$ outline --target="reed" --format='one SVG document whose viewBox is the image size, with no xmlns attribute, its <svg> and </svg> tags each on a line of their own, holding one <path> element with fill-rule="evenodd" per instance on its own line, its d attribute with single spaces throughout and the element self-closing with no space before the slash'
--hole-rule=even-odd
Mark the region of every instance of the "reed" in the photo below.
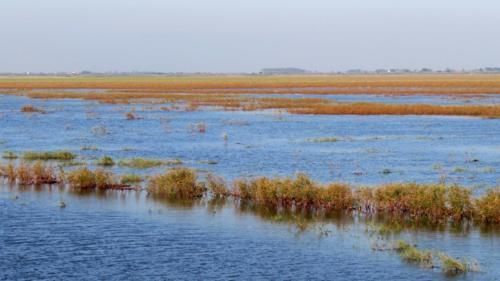
<svg viewBox="0 0 500 281">
<path fill-rule="evenodd" d="M 148 188 L 148 192 L 156 196 L 171 199 L 181 199 L 181 200 L 201 198 L 204 194 L 206 189 L 202 185 L 197 182 L 197 175 L 195 171 L 191 169 L 181 167 L 172 169 L 163 174 L 155 176 L 149 181 Z"/>
<path fill-rule="evenodd" d="M 118 165 L 125 167 L 133 168 L 138 169 L 146 169 L 161 166 L 165 164 L 165 162 L 160 160 L 150 159 L 138 158 L 135 158 L 131 159 L 127 159 L 119 161 Z"/>
<path fill-rule="evenodd" d="M 21 112 L 26 113 L 44 113 L 46 112 L 42 109 L 36 107 L 32 105 L 25 105 L 21 107 Z"/>
<path fill-rule="evenodd" d="M 25 152 L 23 155 L 23 159 L 31 161 L 36 160 L 45 160 L 43 161 L 52 160 L 58 160 L 65 161 L 72 160 L 76 158 L 76 155 L 68 151 L 57 151 L 39 152 L 35 152 L 31 151 L 33 152 Z"/>
<path fill-rule="evenodd" d="M 500 187 L 495 189 L 489 190 L 486 194 L 476 200 L 475 203 L 477 210 L 476 215 L 477 219 L 484 223 L 493 224 L 500 224 Z"/>
<path fill-rule="evenodd" d="M 2 154 L 2 158 L 5 159 L 9 160 L 13 160 L 18 158 L 17 154 L 11 151 L 4 151 Z"/>
<path fill-rule="evenodd" d="M 108 189 L 125 190 L 135 189 L 124 183 L 120 183 L 116 180 L 116 176 L 112 173 L 108 171 L 101 169 L 91 170 L 86 167 L 74 170 L 69 173 L 66 178 L 69 185 L 72 189 L 85 190 L 95 190 L 97 189 L 104 190 Z"/>
<path fill-rule="evenodd" d="M 0 166 L 0 174 L 8 179 L 12 183 L 16 183 L 22 185 L 30 185 L 53 184 L 60 183 L 61 179 L 55 172 L 53 167 L 46 165 L 39 161 L 38 161 L 30 165 L 23 162 L 19 163 L 16 167 L 14 164 L 10 163 L 6 166 Z"/>
<path fill-rule="evenodd" d="M 418 249 L 414 246 L 413 246 L 402 240 L 398 240 L 396 244 L 395 250 L 400 254 L 401 258 L 408 262 L 417 264 L 423 267 L 429 268 L 433 268 L 433 259 L 432 252 Z"/>
<path fill-rule="evenodd" d="M 121 184 L 128 185 L 138 184 L 144 181 L 144 180 L 141 176 L 133 174 L 126 174 L 121 177 L 120 182 Z"/>
<path fill-rule="evenodd" d="M 115 164 L 114 160 L 109 156 L 103 156 L 102 158 L 98 160 L 96 164 L 100 166 L 114 166 Z"/>
</svg>

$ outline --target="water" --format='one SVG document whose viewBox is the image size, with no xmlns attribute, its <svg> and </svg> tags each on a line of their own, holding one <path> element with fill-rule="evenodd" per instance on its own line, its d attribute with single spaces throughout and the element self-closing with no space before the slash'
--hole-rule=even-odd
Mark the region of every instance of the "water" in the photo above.
<svg viewBox="0 0 500 281">
<path fill-rule="evenodd" d="M 249 213 L 241 213 L 230 207 L 213 210 L 200 205 L 190 208 L 173 206 L 154 201 L 132 192 L 109 192 L 105 195 L 77 195 L 53 189 L 49 192 L 32 190 L 14 192 L 3 189 L 0 195 L 0 242 L 1 248 L 0 278 L 12 280 L 29 279 L 52 279 L 121 280 L 125 279 L 144 280 L 168 279 L 183 280 L 227 279 L 280 280 L 300 279 L 311 280 L 449 280 L 439 269 L 424 269 L 404 263 L 394 252 L 372 251 L 364 226 L 351 221 L 325 223 L 323 227 L 331 231 L 331 235 L 321 238 L 314 230 L 300 234 L 287 224 L 273 223 Z M 484 272 L 470 273 L 452 280 L 497 280 L 500 273 L 498 265 L 500 258 L 498 236 L 474 230 L 465 234 L 434 231 L 416 231 L 401 236 L 418 243 L 419 247 L 445 251 L 453 255 L 477 258 Z M 68 206 L 62 209 L 57 204 L 62 197 Z M 13 193 L 19 194 L 17 199 L 12 198 Z"/>
<path fill-rule="evenodd" d="M 197 112 L 168 112 L 160 110 L 158 105 L 101 105 L 94 102 L 74 100 L 32 100 L 22 97 L 0 96 L 0 151 L 12 150 L 16 152 L 67 149 L 79 155 L 78 160 L 92 165 L 102 155 L 111 155 L 115 160 L 134 157 L 166 159 L 180 158 L 186 166 L 200 168 L 201 173 L 210 171 L 230 179 L 251 175 L 289 176 L 300 170 L 321 181 L 340 181 L 356 184 L 375 184 L 397 181 L 435 182 L 444 177 L 447 181 L 475 187 L 476 195 L 499 183 L 500 160 L 500 120 L 461 117 L 329 116 L 309 116 L 278 114 L 274 112 L 224 112 L 209 110 Z M 374 251 L 370 248 L 374 238 L 366 232 L 366 224 L 351 218 L 325 220 L 301 233 L 294 225 L 276 222 L 260 213 L 242 211 L 231 202 L 216 208 L 205 202 L 184 207 L 154 200 L 142 192 L 115 192 L 76 194 L 54 187 L 27 188 L 21 189 L 0 182 L 0 279 L 11 280 L 54 279 L 115 280 L 131 279 L 140 280 L 194 280 L 217 279 L 287 280 L 292 279 L 321 280 L 449 280 L 439 269 L 425 269 L 403 262 L 393 251 Z M 406 230 L 395 236 L 418 244 L 419 248 L 443 251 L 453 256 L 475 259 L 481 264 L 481 272 L 463 275 L 451 280 L 500 280 L 500 241 L 498 232 L 473 228 L 463 231 L 415 228 Z M 47 114 L 26 115 L 18 111 L 24 104 L 33 104 L 48 110 Z M 165 167 L 142 170 L 113 167 L 116 173 L 132 172 L 147 175 L 163 171 Z M 310 140 L 321 137 L 336 137 L 339 141 L 330 143 L 316 143 Z M 125 121 L 125 113 L 134 109 L 141 120 Z M 207 132 L 202 135 L 192 128 L 199 122 L 207 124 Z M 81 146 L 95 146 L 98 151 L 82 151 Z M 332 231 L 328 236 L 321 236 L 318 227 Z M 105 128 L 106 134 L 99 134 L 95 128 Z M 66 208 L 58 207 L 61 199 L 67 204 Z M 389 174 L 381 173 L 385 169 L 391 170 Z"/>
</svg>

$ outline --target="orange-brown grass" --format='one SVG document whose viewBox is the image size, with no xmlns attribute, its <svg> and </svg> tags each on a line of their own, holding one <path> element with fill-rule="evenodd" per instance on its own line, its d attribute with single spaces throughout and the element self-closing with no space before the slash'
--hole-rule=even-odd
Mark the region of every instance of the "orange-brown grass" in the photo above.
<svg viewBox="0 0 500 281">
<path fill-rule="evenodd" d="M 16 166 L 10 162 L 7 166 L 0 166 L 0 174 L 7 178 L 11 183 L 16 183 L 22 185 L 30 185 L 51 184 L 60 183 L 61 181 L 60 177 L 54 171 L 53 167 L 46 165 L 39 161 L 30 165 L 22 162 Z"/>
<path fill-rule="evenodd" d="M 478 219 L 485 223 L 500 224 L 500 188 L 488 191 L 485 195 L 480 198 L 476 200 L 477 211 L 477 215 Z"/>
<path fill-rule="evenodd" d="M 270 109 L 280 109 L 295 114 L 355 115 L 435 115 L 468 116 L 489 117 L 493 118 L 500 117 L 500 105 L 443 105 L 421 104 L 397 104 L 371 103 L 337 103 L 328 99 L 318 98 L 271 98 L 263 96 L 257 97 L 246 96 L 223 93 L 202 94 L 196 93 L 187 94 L 183 93 L 145 92 L 85 92 L 55 91 L 45 92 L 36 91 L 19 93 L 32 98 L 72 98 L 90 100 L 96 100 L 103 103 L 123 104 L 136 103 L 172 103 L 172 107 L 161 107 L 166 110 L 181 110 L 192 111 L 197 110 L 202 106 L 220 107 L 226 110 L 243 110 L 250 111 Z M 129 121 L 137 117 L 132 113 L 125 115 Z"/>
<path fill-rule="evenodd" d="M 28 90 L 33 89 L 105 89 L 137 91 L 173 91 L 178 92 L 209 91 L 244 92 L 248 90 L 253 92 L 257 89 L 261 89 L 267 92 L 290 93 L 298 93 L 304 90 L 315 90 L 317 94 L 324 90 L 329 93 L 367 93 L 408 94 L 436 93 L 443 94 L 500 93 L 500 75 L 440 74 L 432 75 L 301 75 L 267 76 L 244 75 L 196 76 L 103 76 L 96 77 L 88 76 L 66 77 L 0 77 L 0 89 Z"/>
<path fill-rule="evenodd" d="M 150 181 L 148 187 L 148 191 L 155 196 L 164 197 L 170 199 L 177 199 L 186 200 L 200 198 L 204 195 L 206 189 L 203 185 L 197 182 L 197 175 L 195 171 L 191 169 L 180 167 L 182 168 L 175 168 L 171 169 L 164 174 L 153 177 Z"/>
<path fill-rule="evenodd" d="M 46 112 L 42 109 L 36 107 L 32 105 L 25 105 L 21 107 L 21 112 L 26 113 L 43 113 Z"/>
<path fill-rule="evenodd" d="M 89 190 L 102 189 L 100 190 L 111 189 L 123 190 L 136 189 L 127 184 L 120 183 L 111 172 L 106 171 L 102 169 L 97 169 L 93 171 L 85 167 L 80 169 L 75 170 L 69 173 L 67 177 L 67 181 L 70 187 L 74 189 L 83 190 Z"/>
<path fill-rule="evenodd" d="M 500 117 L 500 105 L 493 105 L 489 106 L 485 105 L 462 105 L 458 106 L 454 105 L 447 106 L 443 105 L 417 104 L 393 104 L 371 103 L 348 103 L 344 104 L 327 104 L 317 105 L 313 107 L 295 108 L 287 110 L 291 113 L 300 114 L 314 114 L 337 115 L 438 115 L 461 116 L 470 116 L 489 117 L 493 118 Z"/>
</svg>

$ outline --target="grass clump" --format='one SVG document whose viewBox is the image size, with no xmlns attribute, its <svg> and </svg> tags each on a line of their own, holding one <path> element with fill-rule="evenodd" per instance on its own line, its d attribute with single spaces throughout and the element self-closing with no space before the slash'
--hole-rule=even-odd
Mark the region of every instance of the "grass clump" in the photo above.
<svg viewBox="0 0 500 281">
<path fill-rule="evenodd" d="M 478 220 L 484 223 L 491 224 L 500 224 L 500 188 L 489 190 L 489 191 L 475 202 L 476 208 L 476 212 Z"/>
<path fill-rule="evenodd" d="M 97 161 L 97 165 L 102 166 L 114 166 L 115 164 L 114 160 L 110 157 L 109 156 L 105 156 L 103 157 Z"/>
<path fill-rule="evenodd" d="M 39 161 L 38 161 L 31 165 L 25 163 L 21 163 L 17 166 L 15 166 L 11 163 L 6 166 L 0 166 L 0 174 L 8 179 L 12 183 L 16 183 L 22 185 L 28 185 L 53 184 L 61 182 L 54 170 L 51 166 L 48 166 Z"/>
<path fill-rule="evenodd" d="M 27 152 L 23 154 L 23 159 L 32 161 L 33 160 L 57 160 L 66 161 L 75 159 L 76 157 L 77 156 L 72 153 L 67 151 L 51 151 L 47 152 Z"/>
<path fill-rule="evenodd" d="M 135 158 L 131 159 L 121 160 L 119 163 L 120 166 L 129 167 L 129 168 L 144 169 L 151 168 L 164 165 L 165 164 L 163 161 L 151 159 L 138 158 Z"/>
<path fill-rule="evenodd" d="M 432 268 L 433 266 L 433 257 L 431 251 L 420 250 L 404 241 L 400 240 L 396 242 L 395 250 L 400 254 L 402 259 L 408 262 L 418 264 L 423 267 Z"/>
<path fill-rule="evenodd" d="M 9 151 L 4 151 L 2 155 L 3 160 L 4 159 L 13 160 L 18 158 L 17 154 L 13 153 L 15 152 Z"/>
<path fill-rule="evenodd" d="M 148 192 L 154 195 L 164 197 L 171 199 L 192 199 L 201 198 L 205 192 L 205 188 L 197 182 L 197 175 L 194 170 L 187 168 L 172 168 L 164 174 L 153 177 L 150 181 L 148 187 Z"/>
<path fill-rule="evenodd" d="M 127 174 L 122 176 L 120 182 L 121 184 L 130 185 L 137 184 L 143 181 L 143 179 L 141 176 L 133 174 Z"/>
<path fill-rule="evenodd" d="M 45 113 L 45 110 L 38 108 L 32 105 L 25 105 L 21 107 L 21 112 L 26 113 Z"/>
<path fill-rule="evenodd" d="M 208 174 L 207 177 L 206 182 L 206 186 L 212 197 L 213 198 L 223 198 L 229 195 L 230 193 L 224 180 L 222 177 L 216 176 L 212 174 Z"/>
<path fill-rule="evenodd" d="M 322 143 L 335 142 L 339 141 L 339 139 L 335 137 L 319 137 L 321 138 L 317 138 L 309 139 L 309 141 L 316 143 Z"/>
<path fill-rule="evenodd" d="M 456 275 L 464 273 L 468 271 L 468 267 L 467 263 L 451 257 L 443 253 L 441 253 L 438 255 L 442 265 L 442 271 L 448 275 Z"/>
<path fill-rule="evenodd" d="M 69 173 L 67 177 L 67 181 L 72 188 L 89 190 L 90 189 L 114 189 L 117 185 L 112 174 L 109 172 L 100 169 L 92 171 L 86 167 L 79 169 L 75 170 Z"/>
</svg>

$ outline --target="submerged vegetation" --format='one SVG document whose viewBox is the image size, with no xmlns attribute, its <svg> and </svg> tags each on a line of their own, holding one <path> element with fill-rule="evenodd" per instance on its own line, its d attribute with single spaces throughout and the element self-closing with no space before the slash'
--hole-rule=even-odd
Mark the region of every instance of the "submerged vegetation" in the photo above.
<svg viewBox="0 0 500 281">
<path fill-rule="evenodd" d="M 104 166 L 114 166 L 115 164 L 114 160 L 110 157 L 109 156 L 105 156 L 103 157 L 97 161 L 97 165 Z"/>
<path fill-rule="evenodd" d="M 282 210 L 306 212 L 338 212 L 355 213 L 367 215 L 383 215 L 399 220 L 430 224 L 446 224 L 450 222 L 471 222 L 500 225 L 500 190 L 496 189 L 490 190 L 480 197 L 473 199 L 470 189 L 454 185 L 433 184 L 400 183 L 386 184 L 371 188 L 355 187 L 340 183 L 319 184 L 304 174 L 299 174 L 293 178 L 273 178 L 261 177 L 250 179 L 235 179 L 230 187 L 223 178 L 209 174 L 204 181 L 200 181 L 195 170 L 182 167 L 170 168 L 166 173 L 154 176 L 147 183 L 147 189 L 151 194 L 172 199 L 197 199 L 206 195 L 215 198 L 233 197 L 237 201 L 276 210 Z M 17 167 L 11 163 L 0 166 L 0 175 L 6 177 L 10 182 L 24 184 L 47 184 L 67 182 L 72 187 L 83 189 L 127 189 L 130 185 L 142 182 L 143 178 L 134 174 L 125 175 L 118 179 L 111 172 L 100 169 L 93 171 L 85 167 L 71 171 L 66 177 L 62 168 L 57 176 L 53 168 L 39 161 L 29 165 L 21 162 Z"/>
<path fill-rule="evenodd" d="M 21 112 L 26 113 L 45 113 L 45 110 L 38 108 L 32 105 L 25 105 L 21 108 Z"/>
<path fill-rule="evenodd" d="M 500 105 L 470 105 L 396 104 L 370 103 L 337 103 L 329 99 L 317 98 L 266 97 L 266 94 L 370 94 L 403 95 L 417 94 L 464 95 L 499 94 L 500 90 L 500 75 L 408 75 L 380 76 L 374 75 L 362 76 L 308 75 L 306 76 L 255 76 L 168 77 L 80 77 L 68 79 L 54 78 L 40 78 L 34 79 L 17 77 L 0 80 L 0 89 L 9 89 L 9 94 L 22 95 L 34 98 L 73 98 L 91 100 L 114 104 L 123 104 L 147 102 L 170 103 L 168 107 L 164 106 L 164 110 L 179 110 L 192 111 L 204 106 L 216 107 L 228 110 L 243 110 L 247 111 L 273 109 L 283 110 L 293 114 L 372 115 L 449 115 L 500 118 Z M 138 119 L 134 112 L 128 112 L 125 119 L 132 120 Z M 259 97 L 243 95 L 249 93 L 263 95 Z M 68 89 L 81 89 L 84 91 L 68 91 Z"/>
<path fill-rule="evenodd" d="M 164 174 L 153 177 L 150 181 L 148 186 L 148 190 L 152 195 L 161 196 L 171 199 L 190 199 L 201 198 L 204 194 L 205 190 L 204 186 L 197 182 L 197 175 L 194 170 L 186 168 L 174 168 Z"/>
<path fill-rule="evenodd" d="M 58 160 L 65 161 L 72 160 L 76 158 L 76 155 L 68 151 L 50 151 L 46 152 L 25 152 L 23 155 L 23 159 L 32 161 L 33 160 Z"/>
<path fill-rule="evenodd" d="M 146 169 L 161 166 L 166 164 L 166 162 L 160 160 L 150 159 L 138 158 L 134 158 L 132 159 L 127 159 L 119 161 L 118 165 L 131 168 L 140 169 Z"/>
</svg>

